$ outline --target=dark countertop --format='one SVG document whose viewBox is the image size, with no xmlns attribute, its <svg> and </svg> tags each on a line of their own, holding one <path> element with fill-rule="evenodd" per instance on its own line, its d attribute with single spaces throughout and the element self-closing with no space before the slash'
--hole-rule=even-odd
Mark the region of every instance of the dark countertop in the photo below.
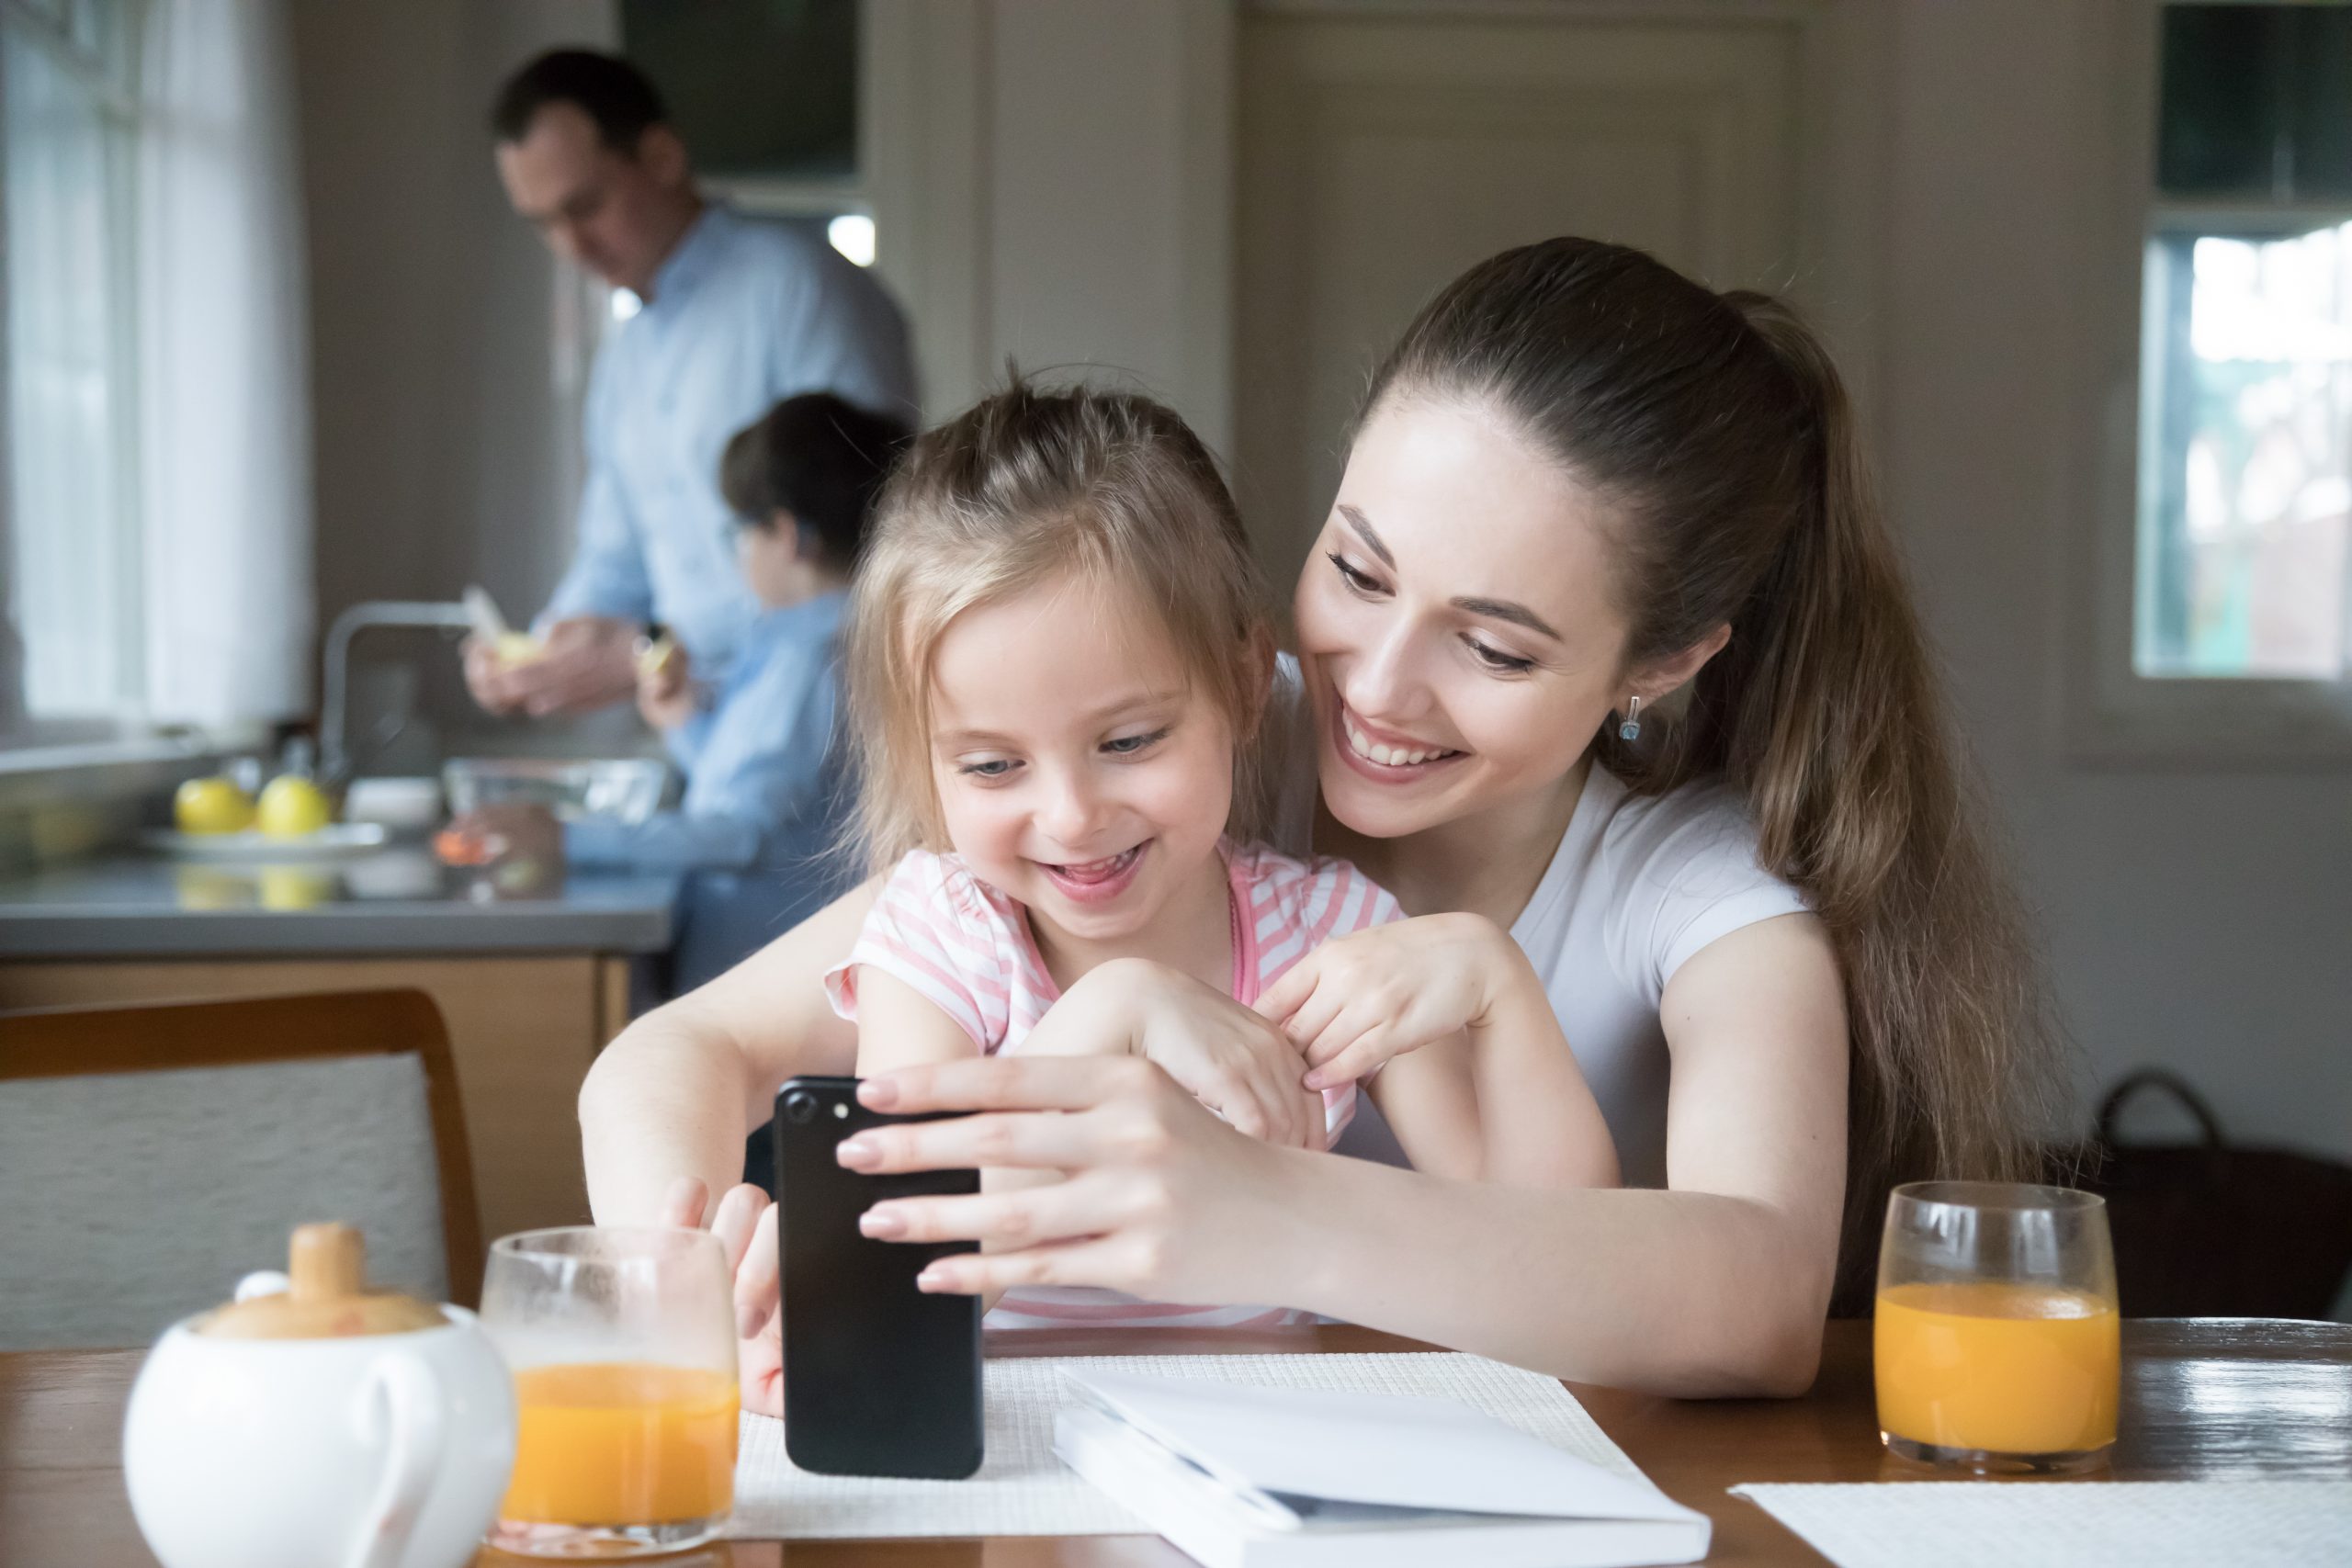
<svg viewBox="0 0 2352 1568">
<path fill-rule="evenodd" d="M 544 892 L 507 886 L 494 872 L 445 869 L 421 846 L 394 846 L 352 859 L 262 864 L 179 861 L 155 854 L 93 860 L 0 882 L 0 960 L 318 954 L 391 954 L 540 951 L 649 953 L 670 948 L 682 881 L 675 874 L 572 872 L 560 886 Z"/>
</svg>

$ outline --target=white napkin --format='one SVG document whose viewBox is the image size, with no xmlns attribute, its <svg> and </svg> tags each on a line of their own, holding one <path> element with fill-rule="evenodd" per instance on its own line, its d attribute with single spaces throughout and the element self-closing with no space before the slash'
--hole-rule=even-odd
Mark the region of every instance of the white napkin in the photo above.
<svg viewBox="0 0 2352 1568">
<path fill-rule="evenodd" d="M 2199 1568 L 2222 1563 L 2261 1563 L 2266 1568 L 2342 1568 L 2352 1560 L 2352 1482 L 2074 1483 L 2054 1481 L 1742 1485 L 1730 1490 L 1758 1504 L 1841 1568 Z"/>
<path fill-rule="evenodd" d="M 1477 1357 L 1445 1353 L 994 1359 L 985 1364 L 987 1460 L 975 1478 L 956 1482 L 823 1476 L 798 1471 L 785 1457 L 781 1421 L 743 1416 L 731 1533 L 739 1537 L 797 1540 L 850 1538 L 1032 1536 L 1147 1533 L 1146 1527 L 1063 1466 L 1051 1451 L 1055 1412 L 1074 1397 L 1060 1373 L 1064 1366 L 1260 1386 L 1354 1391 L 1459 1400 L 1613 1473 L 1638 1478 L 1639 1472 L 1557 1381 Z"/>
</svg>

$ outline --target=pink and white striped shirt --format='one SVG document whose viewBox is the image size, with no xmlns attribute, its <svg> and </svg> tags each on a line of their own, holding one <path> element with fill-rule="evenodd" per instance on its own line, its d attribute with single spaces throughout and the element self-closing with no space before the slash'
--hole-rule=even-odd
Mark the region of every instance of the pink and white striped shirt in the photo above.
<svg viewBox="0 0 2352 1568">
<path fill-rule="evenodd" d="M 855 1020 L 857 969 L 871 964 L 915 989 L 956 1021 L 983 1055 L 1016 1051 L 1061 992 L 1042 960 L 1023 906 L 973 875 L 958 856 L 917 851 L 905 857 L 888 876 L 851 955 L 823 976 L 836 1013 Z M 1227 843 L 1219 846 L 1227 869 L 1234 942 L 1231 995 L 1246 1006 L 1321 942 L 1404 918 L 1394 897 L 1346 861 L 1300 861 L 1261 846 Z M 1269 1326 L 1312 1319 L 1292 1309 L 1254 1306 L 1198 1307 L 1143 1302 L 1118 1292 L 1087 1288 L 1028 1287 L 1006 1292 L 988 1319 L 990 1328 L 1097 1325 Z M 1328 1129 L 1334 1139 L 1354 1113 L 1356 1085 L 1325 1090 Z"/>
</svg>

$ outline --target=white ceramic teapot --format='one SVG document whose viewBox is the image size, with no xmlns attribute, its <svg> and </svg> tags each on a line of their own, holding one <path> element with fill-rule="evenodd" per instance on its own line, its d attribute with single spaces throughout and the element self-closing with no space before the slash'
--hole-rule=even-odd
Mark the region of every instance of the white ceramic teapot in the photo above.
<svg viewBox="0 0 2352 1568">
<path fill-rule="evenodd" d="M 517 1414 L 510 1372 L 471 1313 L 365 1290 L 361 1236 L 346 1225 L 303 1225 L 293 1235 L 288 1275 L 249 1275 L 232 1303 L 167 1329 L 142 1367 L 129 1400 L 123 1464 L 133 1512 L 151 1548 L 167 1568 L 456 1568 L 470 1560 L 503 1495 L 514 1454 Z"/>
</svg>

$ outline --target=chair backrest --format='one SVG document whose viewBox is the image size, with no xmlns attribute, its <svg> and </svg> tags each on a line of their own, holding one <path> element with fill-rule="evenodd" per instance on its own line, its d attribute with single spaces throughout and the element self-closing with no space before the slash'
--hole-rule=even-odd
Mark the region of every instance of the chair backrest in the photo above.
<svg viewBox="0 0 2352 1568">
<path fill-rule="evenodd" d="M 475 1302 L 482 1271 L 480 1226 L 453 1066 L 439 1010 L 419 990 L 383 990 L 112 1008 L 69 1008 L 0 1014 L 0 1349 L 145 1345 L 178 1318 L 225 1300 L 239 1277 L 254 1269 L 282 1268 L 291 1227 L 310 1220 L 345 1220 L 366 1233 L 371 1281 L 435 1301 Z"/>
</svg>

